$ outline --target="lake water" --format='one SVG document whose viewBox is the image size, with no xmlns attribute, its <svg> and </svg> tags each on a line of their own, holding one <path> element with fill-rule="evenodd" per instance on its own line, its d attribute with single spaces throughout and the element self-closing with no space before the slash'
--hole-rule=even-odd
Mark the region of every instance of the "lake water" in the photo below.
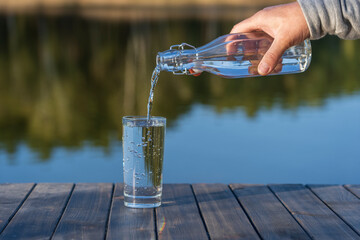
<svg viewBox="0 0 360 240">
<path fill-rule="evenodd" d="M 171 19 L 153 20 L 107 20 L 86 18 L 74 15 L 57 16 L 17 15 L 2 15 L 0 21 L 0 70 L 0 182 L 122 182 L 122 115 L 145 115 L 151 74 L 155 64 L 156 53 L 167 49 L 170 45 L 186 42 L 198 47 L 229 31 L 236 20 Z M 164 183 L 218 182 L 223 183 L 360 183 L 360 68 L 360 41 L 342 41 L 334 37 L 327 37 L 313 43 L 313 61 L 305 74 L 230 80 L 204 73 L 200 77 L 184 76 L 174 76 L 169 73 L 162 73 L 155 92 L 153 114 L 168 118 L 165 147 Z"/>
</svg>

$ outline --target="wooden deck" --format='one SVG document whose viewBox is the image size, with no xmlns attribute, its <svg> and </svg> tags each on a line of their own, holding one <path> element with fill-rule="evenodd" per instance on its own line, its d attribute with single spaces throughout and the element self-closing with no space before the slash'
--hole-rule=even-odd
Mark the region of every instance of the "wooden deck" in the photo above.
<svg viewBox="0 0 360 240">
<path fill-rule="evenodd" d="M 307 186 L 290 184 L 280 185 L 202 184 L 165 184 L 163 191 L 163 205 L 156 209 L 131 209 L 123 206 L 122 184 L 100 183 L 58 184 L 40 183 L 38 184 L 0 184 L 0 239 L 87 239 L 187 239 L 327 239 L 360 239 L 360 185 L 311 185 Z"/>
</svg>

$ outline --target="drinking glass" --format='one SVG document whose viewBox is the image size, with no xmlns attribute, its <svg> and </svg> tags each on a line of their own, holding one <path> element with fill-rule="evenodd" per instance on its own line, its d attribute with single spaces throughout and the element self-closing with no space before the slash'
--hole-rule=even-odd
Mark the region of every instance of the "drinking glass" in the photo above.
<svg viewBox="0 0 360 240">
<path fill-rule="evenodd" d="M 124 202 L 125 206 L 135 208 L 149 208 L 161 206 L 162 184 L 162 173 L 164 150 L 164 143 L 166 123 L 166 118 L 160 117 L 152 117 L 148 120 L 146 116 L 125 116 L 123 119 L 123 164 L 124 186 Z"/>
</svg>

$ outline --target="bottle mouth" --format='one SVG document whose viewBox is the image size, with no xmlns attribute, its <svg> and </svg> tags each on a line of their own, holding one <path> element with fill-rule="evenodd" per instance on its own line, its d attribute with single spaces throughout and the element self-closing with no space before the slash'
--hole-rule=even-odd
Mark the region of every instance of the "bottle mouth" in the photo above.
<svg viewBox="0 0 360 240">
<path fill-rule="evenodd" d="M 159 66 L 161 61 L 160 57 L 161 59 L 160 54 L 160 53 L 159 51 L 156 57 L 156 65 Z"/>
<path fill-rule="evenodd" d="M 161 70 L 172 71 L 178 67 L 177 61 L 177 57 L 178 53 L 173 50 L 167 50 L 169 51 L 159 52 L 158 53 L 156 57 L 156 64 L 159 68 Z"/>
<path fill-rule="evenodd" d="M 158 52 L 157 56 L 156 57 L 156 63 L 158 67 L 161 71 L 176 72 L 181 71 L 179 72 L 183 72 L 184 68 L 183 69 L 184 62 L 186 59 L 183 55 L 187 54 L 189 50 L 183 50 L 181 51 L 173 49 L 172 49 L 162 52 Z"/>
</svg>

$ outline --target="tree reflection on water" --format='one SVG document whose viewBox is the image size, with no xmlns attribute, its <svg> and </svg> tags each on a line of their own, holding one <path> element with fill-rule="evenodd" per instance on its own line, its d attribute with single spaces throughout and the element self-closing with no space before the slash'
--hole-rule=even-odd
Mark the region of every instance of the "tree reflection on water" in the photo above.
<svg viewBox="0 0 360 240">
<path fill-rule="evenodd" d="M 63 146 L 70 148 L 80 148 L 85 141 L 97 146 L 108 147 L 110 143 L 110 135 L 115 133 L 120 140 L 122 128 L 121 119 L 123 115 L 145 115 L 151 74 L 155 64 L 156 52 L 165 50 L 171 45 L 184 42 L 197 46 L 201 46 L 219 35 L 226 34 L 232 27 L 234 21 L 194 20 L 112 21 L 91 20 L 71 15 L 59 16 L 31 16 L 15 15 L 0 16 L 0 148 L 9 153 L 16 152 L 18 144 L 24 142 L 35 151 L 40 153 L 43 160 L 48 160 L 54 147 Z M 313 59 L 309 70 L 304 74 L 232 80 L 224 79 L 205 73 L 198 77 L 186 76 L 174 76 L 169 73 L 162 73 L 156 90 L 153 114 L 167 117 L 169 126 L 196 103 L 211 105 L 219 112 L 241 108 L 249 118 L 255 118 L 259 111 L 279 107 L 287 111 L 294 111 L 302 105 L 321 107 L 326 98 L 353 94 L 360 90 L 359 68 L 360 60 L 359 54 L 360 48 L 360 41 L 342 41 L 331 36 L 313 43 Z"/>
</svg>

